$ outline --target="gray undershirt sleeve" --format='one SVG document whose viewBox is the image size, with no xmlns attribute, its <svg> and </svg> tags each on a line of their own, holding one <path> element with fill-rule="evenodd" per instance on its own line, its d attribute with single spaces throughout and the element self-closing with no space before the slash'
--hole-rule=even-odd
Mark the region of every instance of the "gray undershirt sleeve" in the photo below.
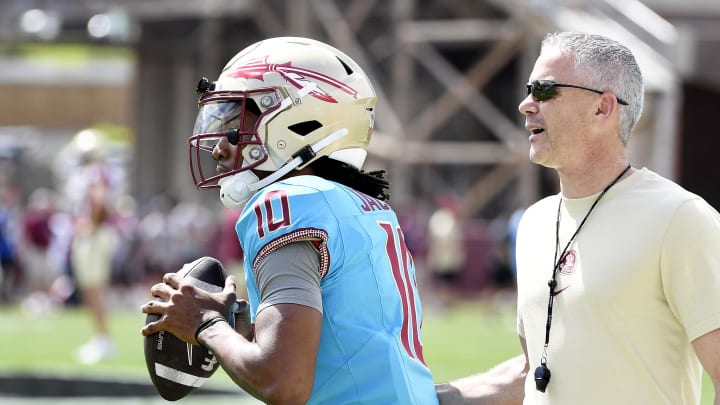
<svg viewBox="0 0 720 405">
<path fill-rule="evenodd" d="M 320 284 L 320 256 L 316 248 L 308 241 L 300 241 L 291 243 L 279 248 L 268 255 L 264 260 L 260 262 L 255 270 L 255 276 L 261 297 L 261 302 L 258 309 L 258 313 L 269 306 L 288 303 L 303 305 L 313 308 L 322 313 L 322 304 Z"/>
</svg>

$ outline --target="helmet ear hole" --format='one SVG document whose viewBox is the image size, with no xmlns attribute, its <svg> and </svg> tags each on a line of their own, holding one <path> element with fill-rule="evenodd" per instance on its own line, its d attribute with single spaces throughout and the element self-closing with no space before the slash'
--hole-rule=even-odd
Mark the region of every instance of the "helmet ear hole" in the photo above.
<svg viewBox="0 0 720 405">
<path fill-rule="evenodd" d="M 305 136 L 322 127 L 322 124 L 316 120 L 312 120 L 310 121 L 306 121 L 298 123 L 288 126 L 288 129 L 297 134 L 301 136 Z"/>
</svg>

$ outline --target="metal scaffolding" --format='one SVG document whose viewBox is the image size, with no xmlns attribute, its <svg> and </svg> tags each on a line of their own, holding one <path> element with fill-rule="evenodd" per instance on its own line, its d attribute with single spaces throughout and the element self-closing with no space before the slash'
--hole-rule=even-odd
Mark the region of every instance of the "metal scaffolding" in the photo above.
<svg viewBox="0 0 720 405">
<path fill-rule="evenodd" d="M 361 64 L 373 81 L 379 98 L 376 131 L 371 144 L 369 165 L 389 168 L 393 189 L 393 203 L 400 208 L 420 201 L 431 205 L 438 195 L 452 193 L 460 197 L 468 216 L 494 216 L 532 201 L 539 193 L 537 170 L 527 162 L 526 138 L 516 108 L 517 101 L 521 99 L 526 67 L 532 61 L 525 57 L 530 39 L 521 24 L 488 2 L 398 0 L 394 1 L 365 1 L 300 0 L 284 2 L 252 2 L 252 13 L 229 15 L 223 12 L 213 12 L 197 20 L 190 30 L 194 35 L 179 41 L 186 45 L 185 61 L 168 55 L 172 60 L 161 72 L 152 61 L 162 57 L 169 44 L 152 46 L 152 36 L 140 43 L 140 90 L 146 94 L 143 103 L 156 106 L 139 108 L 139 130 L 149 145 L 152 134 L 159 134 L 157 105 L 175 98 L 156 88 L 160 75 L 164 82 L 178 78 L 172 87 L 190 89 L 192 71 L 215 73 L 230 56 L 246 44 L 267 36 L 291 35 L 308 36 L 328 42 L 345 51 Z M 190 109 L 184 104 L 166 112 L 173 133 L 191 128 Z M 235 39 L 228 37 L 239 27 L 255 27 L 256 32 Z M 143 32 L 152 31 L 154 26 L 170 24 L 166 19 L 143 22 Z M 140 147 L 139 165 L 151 165 L 142 156 L 152 145 Z"/>
<path fill-rule="evenodd" d="M 399 208 L 422 201 L 432 204 L 437 195 L 452 193 L 461 198 L 467 216 L 493 217 L 527 205 L 552 189 L 552 180 L 544 179 L 544 170 L 528 163 L 526 137 L 516 105 L 523 96 L 523 86 L 545 32 L 561 29 L 577 29 L 581 23 L 603 32 L 602 27 L 612 22 L 615 29 L 623 17 L 630 21 L 617 1 L 593 2 L 556 2 L 552 13 L 545 13 L 547 2 L 539 1 L 522 7 L 506 1 L 416 0 L 295 0 L 291 1 L 264 1 L 208 2 L 187 38 L 179 40 L 186 46 L 194 44 L 194 51 L 185 53 L 185 60 L 175 59 L 170 76 L 178 78 L 173 87 L 190 89 L 194 71 L 217 72 L 227 58 L 246 44 L 266 36 L 292 35 L 309 36 L 328 42 L 347 52 L 363 66 L 375 84 L 379 99 L 377 130 L 371 145 L 371 164 L 389 168 L 393 187 L 393 202 Z M 652 163 L 671 178 L 673 173 L 674 115 L 677 86 L 657 87 L 655 82 L 674 83 L 670 67 L 650 71 L 648 112 L 640 128 L 637 164 Z M 659 39 L 649 29 L 625 22 L 622 40 L 631 43 L 641 59 L 657 66 L 665 66 L 673 45 L 666 37 Z M 173 133 L 187 131 L 191 123 L 191 110 L 182 103 L 170 111 Z M 155 53 L 141 52 L 141 69 L 150 75 Z M 144 19 L 144 28 L 166 23 L 170 17 L 147 11 L 155 19 Z M 144 100 L 157 104 L 168 98 L 161 91 Z M 140 120 L 140 131 L 151 126 L 155 116 Z M 139 87 L 148 93 L 158 81 L 150 80 Z M 160 68 L 155 74 L 168 77 L 168 72 Z M 245 26 L 245 30 L 233 29 L 233 25 Z M 193 54 L 199 63 L 189 63 Z M 230 38 L 235 32 L 243 38 Z"/>
</svg>

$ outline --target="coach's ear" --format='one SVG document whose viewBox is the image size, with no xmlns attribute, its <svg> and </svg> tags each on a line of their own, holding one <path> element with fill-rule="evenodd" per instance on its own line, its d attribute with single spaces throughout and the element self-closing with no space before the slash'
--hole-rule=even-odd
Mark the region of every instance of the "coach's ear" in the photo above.
<svg viewBox="0 0 720 405">
<path fill-rule="evenodd" d="M 597 109 L 595 113 L 596 117 L 603 119 L 610 119 L 613 114 L 618 110 L 619 106 L 618 99 L 613 93 L 607 92 L 602 94 L 599 100 L 597 105 Z"/>
<path fill-rule="evenodd" d="M 254 339 L 254 326 L 251 321 L 250 308 L 249 303 L 244 299 L 238 299 L 233 309 L 235 316 L 235 330 L 250 342 Z"/>
</svg>

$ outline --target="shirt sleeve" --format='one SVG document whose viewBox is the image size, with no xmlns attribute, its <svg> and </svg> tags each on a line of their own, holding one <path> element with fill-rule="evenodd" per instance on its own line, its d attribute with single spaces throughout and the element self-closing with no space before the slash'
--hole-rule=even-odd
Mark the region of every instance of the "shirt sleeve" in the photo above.
<svg viewBox="0 0 720 405">
<path fill-rule="evenodd" d="M 698 198 L 686 202 L 677 209 L 670 223 L 663 242 L 661 257 L 661 272 L 664 292 L 671 309 L 683 326 L 690 341 L 720 327 L 720 252 L 720 216 L 709 204 Z"/>
<path fill-rule="evenodd" d="M 260 302 L 257 313 L 272 305 L 289 303 L 307 306 L 323 313 L 320 283 L 321 273 L 320 254 L 310 241 L 298 241 L 281 247 L 273 251 L 258 264 L 255 271 L 255 276 L 260 294 Z"/>
</svg>

